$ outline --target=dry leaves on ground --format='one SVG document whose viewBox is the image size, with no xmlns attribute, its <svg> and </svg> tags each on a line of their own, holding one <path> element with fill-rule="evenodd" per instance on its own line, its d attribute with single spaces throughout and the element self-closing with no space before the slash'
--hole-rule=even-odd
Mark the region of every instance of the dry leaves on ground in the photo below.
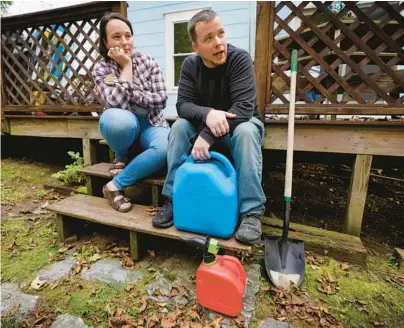
<svg viewBox="0 0 404 328">
<path fill-rule="evenodd" d="M 271 287 L 270 292 L 273 295 L 276 308 L 275 311 L 275 318 L 280 321 L 292 322 L 295 320 L 302 320 L 313 326 L 317 325 L 317 326 L 333 328 L 339 328 L 343 327 L 341 322 L 334 317 L 326 306 L 318 302 L 314 302 L 308 297 L 307 293 L 295 287 L 293 287 L 288 291 L 279 288 Z"/>
</svg>

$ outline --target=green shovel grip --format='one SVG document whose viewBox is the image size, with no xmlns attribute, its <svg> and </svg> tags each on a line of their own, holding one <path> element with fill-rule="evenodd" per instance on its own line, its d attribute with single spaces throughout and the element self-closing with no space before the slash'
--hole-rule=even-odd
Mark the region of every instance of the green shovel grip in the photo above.
<svg viewBox="0 0 404 328">
<path fill-rule="evenodd" d="M 291 67 L 291 71 L 293 72 L 297 72 L 297 62 L 298 56 L 298 52 L 296 49 L 292 51 Z"/>
</svg>

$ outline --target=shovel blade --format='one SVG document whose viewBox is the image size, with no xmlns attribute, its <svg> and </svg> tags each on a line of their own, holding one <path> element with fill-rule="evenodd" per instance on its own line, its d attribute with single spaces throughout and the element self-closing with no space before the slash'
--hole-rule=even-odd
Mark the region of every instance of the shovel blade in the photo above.
<svg viewBox="0 0 404 328">
<path fill-rule="evenodd" d="M 296 286 L 300 286 L 304 279 L 305 267 L 304 243 L 300 240 L 289 239 L 284 241 L 280 238 L 276 238 L 266 237 L 265 242 L 265 265 L 268 276 L 274 285 L 285 289 L 289 289 L 292 281 Z"/>
</svg>

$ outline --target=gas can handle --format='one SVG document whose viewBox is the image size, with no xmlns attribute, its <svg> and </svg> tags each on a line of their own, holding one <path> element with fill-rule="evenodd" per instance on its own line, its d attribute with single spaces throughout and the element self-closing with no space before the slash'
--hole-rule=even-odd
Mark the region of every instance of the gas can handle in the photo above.
<svg viewBox="0 0 404 328">
<path fill-rule="evenodd" d="M 246 281 L 246 273 L 243 266 L 242 265 L 238 259 L 232 256 L 227 255 L 223 255 L 222 257 L 222 261 L 224 262 L 228 262 L 230 263 L 236 268 L 238 277 L 244 282 Z"/>
<path fill-rule="evenodd" d="M 228 158 L 218 152 L 210 151 L 209 153 L 211 157 L 211 159 L 214 159 L 222 163 L 225 167 L 227 172 L 227 176 L 230 177 L 234 176 L 236 173 L 234 168 L 230 161 L 229 162 Z M 191 154 L 187 159 L 186 162 L 192 163 L 199 162 L 204 162 L 202 161 L 195 161 Z"/>
</svg>

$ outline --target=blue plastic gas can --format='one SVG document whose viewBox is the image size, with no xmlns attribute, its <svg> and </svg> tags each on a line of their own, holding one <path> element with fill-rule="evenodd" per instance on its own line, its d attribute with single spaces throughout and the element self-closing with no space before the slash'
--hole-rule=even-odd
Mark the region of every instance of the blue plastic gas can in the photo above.
<svg viewBox="0 0 404 328">
<path fill-rule="evenodd" d="M 235 229 L 238 218 L 238 197 L 237 178 L 235 170 L 230 161 L 224 156 L 216 152 L 210 152 L 211 160 L 196 161 L 190 155 L 185 162 L 179 167 L 176 173 L 173 189 L 173 198 L 174 226 L 179 230 L 188 231 L 221 238 L 227 238 L 231 237 Z"/>
</svg>

